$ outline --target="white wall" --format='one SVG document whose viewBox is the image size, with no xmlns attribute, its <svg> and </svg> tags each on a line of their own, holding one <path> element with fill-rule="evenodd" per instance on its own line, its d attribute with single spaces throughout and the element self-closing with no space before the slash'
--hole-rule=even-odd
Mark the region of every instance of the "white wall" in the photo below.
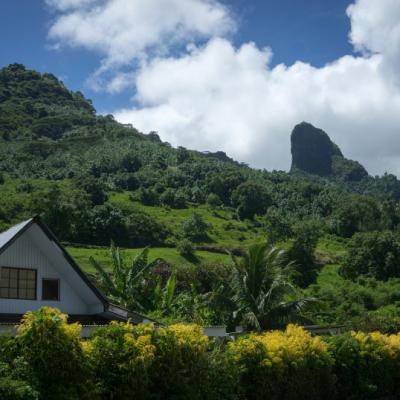
<svg viewBox="0 0 400 400">
<path fill-rule="evenodd" d="M 42 232 L 38 232 L 38 227 L 32 227 L 18 239 L 0 255 L 0 266 L 11 267 L 31 268 L 37 270 L 37 300 L 4 299 L 0 297 L 0 313 L 15 314 L 22 314 L 28 311 L 35 310 L 43 306 L 55 307 L 68 314 L 89 314 L 93 312 L 93 303 L 89 304 L 85 297 L 80 293 L 81 289 L 81 282 L 73 287 L 71 285 L 74 281 L 72 278 L 76 279 L 76 272 L 67 264 L 60 253 L 60 262 L 54 265 L 37 244 L 37 239 L 40 235 L 40 240 L 44 241 Z M 42 278 L 55 278 L 60 279 L 60 301 L 42 301 Z M 47 246 L 54 245 L 49 240 Z"/>
</svg>

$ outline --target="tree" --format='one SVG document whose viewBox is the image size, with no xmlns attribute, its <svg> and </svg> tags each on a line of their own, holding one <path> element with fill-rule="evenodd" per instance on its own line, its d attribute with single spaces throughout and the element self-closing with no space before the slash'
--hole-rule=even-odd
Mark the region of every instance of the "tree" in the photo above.
<svg viewBox="0 0 400 400">
<path fill-rule="evenodd" d="M 270 243 L 274 243 L 285 240 L 292 236 L 293 230 L 292 226 L 293 224 L 293 217 L 289 213 L 284 211 L 284 209 L 273 206 L 268 209 L 264 222 L 267 234 L 268 239 Z"/>
<path fill-rule="evenodd" d="M 221 200 L 218 195 L 214 193 L 210 193 L 207 198 L 207 204 L 213 208 L 215 208 L 221 206 L 222 204 Z"/>
<path fill-rule="evenodd" d="M 370 230 L 379 229 L 381 220 L 380 212 L 376 200 L 365 196 L 354 195 L 344 201 L 342 198 L 336 206 L 334 214 L 334 225 L 335 233 L 344 237 L 351 237 L 354 233 L 359 232 L 372 231 Z"/>
<path fill-rule="evenodd" d="M 159 200 L 157 192 L 151 188 L 140 188 L 139 193 L 139 199 L 142 204 L 150 206 L 154 206 L 158 204 Z"/>
<path fill-rule="evenodd" d="M 91 201 L 93 205 L 100 205 L 104 204 L 108 197 L 104 189 L 104 185 L 100 181 L 94 177 L 89 175 L 81 178 L 78 180 L 76 186 L 84 191 L 88 194 Z"/>
<path fill-rule="evenodd" d="M 89 230 L 90 240 L 100 245 L 108 245 L 112 239 L 118 243 L 126 241 L 126 230 L 124 218 L 120 210 L 108 204 L 104 205 L 95 206 L 91 212 L 89 218 Z"/>
<path fill-rule="evenodd" d="M 144 307 L 141 300 L 141 288 L 148 272 L 162 262 L 164 261 L 159 258 L 153 260 L 149 263 L 148 258 L 149 248 L 145 248 L 142 252 L 132 258 L 129 264 L 125 260 L 119 248 L 112 243 L 110 248 L 110 252 L 112 263 L 112 272 L 111 277 L 108 273 L 105 268 L 92 257 L 89 260 L 100 276 L 101 284 L 111 299 L 130 309 L 137 309 L 143 311 Z"/>
<path fill-rule="evenodd" d="M 347 278 L 354 279 L 361 275 L 368 275 L 380 280 L 386 280 L 392 277 L 400 277 L 400 244 L 394 234 L 388 230 L 384 232 L 378 232 L 358 233 L 353 236 L 348 245 L 348 253 L 344 260 L 340 270 L 341 274 Z"/>
<path fill-rule="evenodd" d="M 289 283 L 289 276 L 292 264 L 287 262 L 286 252 L 265 244 L 253 244 L 239 260 L 232 256 L 233 262 L 233 270 L 231 279 L 228 284 L 234 310 L 234 316 L 238 322 L 244 324 L 249 328 L 259 330 L 275 328 L 281 326 L 287 322 L 304 321 L 305 319 L 301 313 L 304 307 L 314 300 L 310 298 L 297 299 L 295 288 Z M 290 294 L 293 299 L 288 301 Z"/>
<path fill-rule="evenodd" d="M 318 274 L 316 262 L 314 254 L 320 233 L 319 232 L 320 228 L 317 223 L 311 222 L 300 222 L 294 229 L 294 239 L 288 252 L 288 258 L 293 262 L 295 271 L 293 278 L 297 285 L 303 288 L 314 282 L 316 279 Z"/>
<path fill-rule="evenodd" d="M 208 180 L 208 190 L 212 193 L 214 193 L 219 196 L 219 197 L 224 204 L 229 205 L 230 203 L 232 193 L 239 185 L 245 181 L 245 179 L 241 173 L 237 171 L 231 170 L 227 170 L 212 175 Z"/>
<path fill-rule="evenodd" d="M 142 164 L 140 160 L 136 154 L 131 153 L 127 153 L 122 157 L 121 162 L 121 167 L 127 172 L 135 172 L 139 169 L 141 168 Z"/>
<path fill-rule="evenodd" d="M 168 230 L 165 225 L 158 222 L 157 220 L 147 213 L 135 210 L 125 219 L 126 235 L 120 243 L 129 247 L 140 247 L 159 244 L 164 241 L 168 234 Z"/>
<path fill-rule="evenodd" d="M 184 237 L 189 239 L 193 241 L 199 241 L 207 239 L 207 230 L 212 226 L 205 221 L 201 214 L 197 213 L 193 213 L 191 217 L 185 221 L 182 225 L 182 233 Z"/>
<path fill-rule="evenodd" d="M 177 250 L 179 254 L 185 257 L 193 257 L 195 254 L 195 248 L 193 244 L 190 240 L 183 238 L 185 239 L 180 240 L 177 245 Z"/>
<path fill-rule="evenodd" d="M 238 215 L 240 219 L 246 219 L 244 218 L 252 219 L 256 214 L 261 215 L 265 213 L 272 202 L 271 198 L 269 194 L 266 190 L 264 186 L 254 182 L 247 181 L 239 185 L 232 194 L 232 202 L 237 208 Z"/>
<path fill-rule="evenodd" d="M 186 161 L 190 159 L 190 153 L 186 148 L 179 146 L 177 149 L 176 156 L 177 160 L 177 164 L 181 164 Z"/>
</svg>

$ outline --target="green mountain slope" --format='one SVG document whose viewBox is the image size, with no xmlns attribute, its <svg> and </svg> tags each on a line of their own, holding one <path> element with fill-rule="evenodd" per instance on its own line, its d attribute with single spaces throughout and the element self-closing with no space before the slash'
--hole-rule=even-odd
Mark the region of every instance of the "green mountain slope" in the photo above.
<svg viewBox="0 0 400 400">
<path fill-rule="evenodd" d="M 179 276 L 182 296 L 190 303 L 192 296 L 202 296 L 215 284 L 215 272 L 223 264 L 229 264 L 229 256 L 222 251 L 229 249 L 238 253 L 251 244 L 268 239 L 288 250 L 288 257 L 296 263 L 293 281 L 309 294 L 321 299 L 321 307 L 310 316 L 317 322 L 326 323 L 354 321 L 358 318 L 389 318 L 388 324 L 398 323 L 400 284 L 393 254 L 388 249 L 386 260 L 385 245 L 394 247 L 400 226 L 400 183 L 395 176 L 370 177 L 357 161 L 345 159 L 338 148 L 330 140 L 327 134 L 308 124 L 300 124 L 302 134 L 295 138 L 293 167 L 291 172 L 256 170 L 231 159 L 223 152 L 203 153 L 182 148 L 174 148 L 168 143 L 162 142 L 156 133 L 143 134 L 131 126 L 117 123 L 112 116 L 97 115 L 91 103 L 80 93 L 71 92 L 54 76 L 25 69 L 22 65 L 14 64 L 0 70 L 0 230 L 35 214 L 40 214 L 60 239 L 68 243 L 69 249 L 89 273 L 94 273 L 87 259 L 92 254 L 109 268 L 108 247 L 112 239 L 130 255 L 137 254 L 140 248 L 152 245 L 151 257 L 162 257 L 177 267 L 187 264 L 193 269 L 183 269 Z M 382 257 L 393 273 L 387 283 L 372 276 L 352 281 L 343 278 L 340 273 L 343 258 L 347 255 L 347 244 L 355 234 L 375 236 L 374 231 L 388 240 L 377 243 Z M 209 323 L 225 323 L 231 314 L 214 311 L 204 320 Z M 187 248 L 197 247 L 195 254 L 186 254 Z M 324 157 L 317 157 L 322 144 L 325 149 Z"/>
<path fill-rule="evenodd" d="M 112 238 L 122 245 L 131 247 L 176 242 L 181 235 L 182 219 L 170 218 L 171 210 L 186 210 L 185 215 L 189 218 L 199 206 L 223 215 L 221 224 L 213 223 L 222 232 L 191 239 L 199 243 L 237 247 L 249 237 L 253 240 L 270 235 L 288 237 L 296 222 L 316 219 L 326 232 L 346 236 L 358 231 L 392 227 L 397 224 L 396 203 L 400 196 L 400 182 L 391 174 L 380 178 L 364 176 L 355 183 L 348 179 L 340 180 L 344 173 L 326 177 L 304 173 L 269 172 L 252 169 L 231 159 L 224 152 L 202 153 L 181 148 L 176 149 L 161 141 L 155 132 L 145 136 L 134 128 L 115 122 L 112 116 L 97 115 L 90 102 L 80 93 L 71 92 L 51 74 L 42 74 L 25 69 L 22 65 L 14 64 L 0 70 L 0 171 L 1 175 L 0 224 L 5 227 L 35 213 L 41 214 L 61 239 L 73 242 L 107 245 Z M 333 161 L 333 169 L 345 168 L 339 166 Z"/>
</svg>

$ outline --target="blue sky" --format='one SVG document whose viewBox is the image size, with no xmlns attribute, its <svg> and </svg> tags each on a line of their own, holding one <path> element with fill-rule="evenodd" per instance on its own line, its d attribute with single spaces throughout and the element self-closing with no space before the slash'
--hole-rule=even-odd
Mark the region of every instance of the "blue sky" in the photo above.
<svg viewBox="0 0 400 400">
<path fill-rule="evenodd" d="M 316 66 L 321 66 L 343 55 L 353 53 L 348 38 L 350 23 L 345 11 L 351 1 L 347 0 L 232 0 L 223 2 L 230 7 L 238 21 L 238 29 L 231 39 L 238 46 L 246 42 L 253 41 L 260 47 L 272 47 L 274 55 L 272 64 L 282 63 L 291 64 L 297 60 L 308 62 Z M 0 5 L 0 35 L 2 39 L 0 57 L 0 65 L 4 66 L 14 62 L 24 63 L 27 67 L 43 72 L 51 72 L 62 79 L 69 88 L 82 91 L 88 97 L 92 99 L 96 108 L 101 112 L 123 107 L 130 103 L 131 92 L 125 92 L 116 94 L 96 93 L 86 83 L 86 79 L 98 66 L 98 55 L 79 48 L 64 48 L 60 51 L 52 49 L 48 37 L 48 28 L 55 16 L 53 11 L 41 1 L 23 0 L 1 0 Z"/>
<path fill-rule="evenodd" d="M 215 151 L 223 150 L 236 159 L 259 168 L 288 170 L 290 166 L 290 133 L 296 123 L 307 121 L 325 130 L 348 158 L 360 161 L 372 175 L 386 172 L 400 173 L 400 0 L 36 0 L 0 0 L 0 65 L 18 62 L 36 70 L 50 72 L 61 78 L 70 89 L 82 91 L 94 104 L 99 113 L 112 113 L 118 121 L 132 124 L 143 132 L 157 131 L 164 141 L 194 149 Z"/>
</svg>

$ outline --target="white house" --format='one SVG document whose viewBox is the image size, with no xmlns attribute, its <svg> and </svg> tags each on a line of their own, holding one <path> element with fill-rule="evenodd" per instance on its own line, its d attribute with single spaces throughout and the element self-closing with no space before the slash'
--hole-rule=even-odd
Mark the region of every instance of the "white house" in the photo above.
<svg viewBox="0 0 400 400">
<path fill-rule="evenodd" d="M 129 319 L 134 323 L 151 321 L 145 317 L 112 304 L 106 298 L 89 279 L 63 247 L 47 226 L 43 223 L 39 217 L 34 217 L 15 226 L 0 234 L 0 330 L 4 331 L 18 323 L 24 313 L 38 309 L 43 306 L 48 306 L 57 308 L 68 315 L 71 322 L 79 321 L 86 326 L 106 324 L 109 320 L 116 320 L 125 321 Z"/>
</svg>

